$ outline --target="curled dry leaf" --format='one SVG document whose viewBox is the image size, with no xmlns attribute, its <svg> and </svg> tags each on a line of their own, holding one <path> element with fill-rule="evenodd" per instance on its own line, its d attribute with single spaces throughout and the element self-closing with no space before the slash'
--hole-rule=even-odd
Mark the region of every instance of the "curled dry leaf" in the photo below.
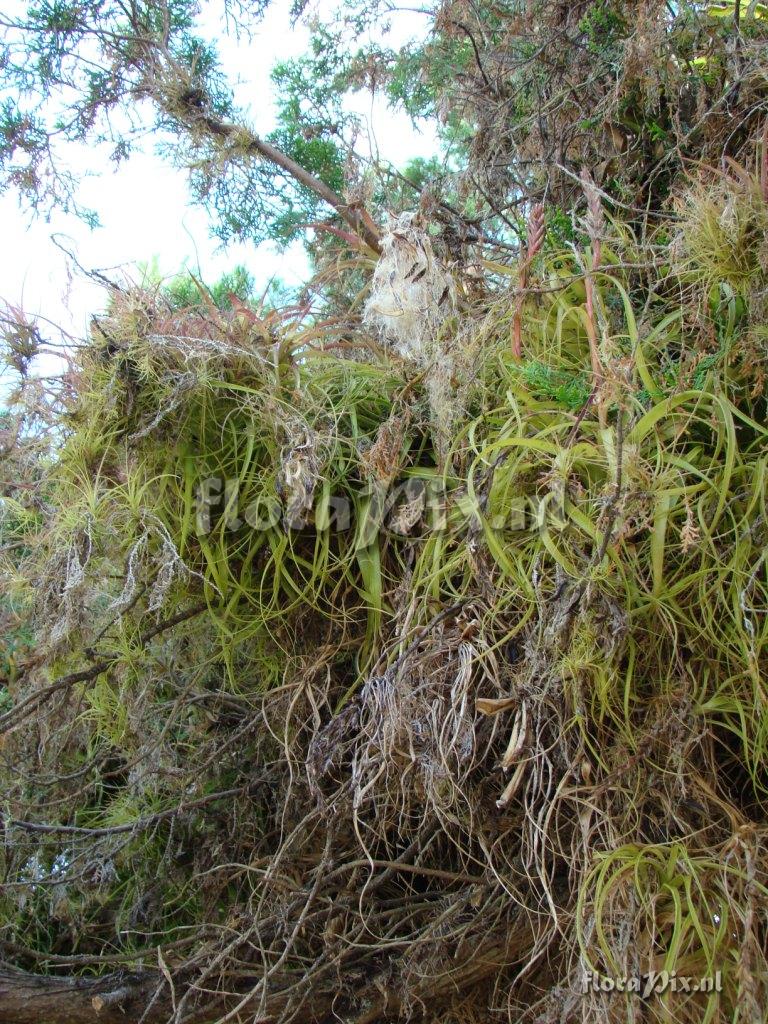
<svg viewBox="0 0 768 1024">
<path fill-rule="evenodd" d="M 476 710 L 483 715 L 492 716 L 518 706 L 519 700 L 514 697 L 508 697 L 506 698 L 478 698 L 476 701 Z"/>
<path fill-rule="evenodd" d="M 524 760 L 519 763 L 514 773 L 510 779 L 501 796 L 496 802 L 497 808 L 501 809 L 506 806 L 515 796 L 524 778 L 528 762 Z"/>
</svg>

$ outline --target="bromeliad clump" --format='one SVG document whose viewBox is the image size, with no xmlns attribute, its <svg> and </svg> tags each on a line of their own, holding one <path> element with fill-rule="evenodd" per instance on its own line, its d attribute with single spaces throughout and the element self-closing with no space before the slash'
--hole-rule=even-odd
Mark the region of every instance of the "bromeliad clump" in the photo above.
<svg viewBox="0 0 768 1024">
<path fill-rule="evenodd" d="M 483 290 L 463 288 L 461 266 L 441 266 L 424 227 L 412 218 L 394 223 L 371 281 L 365 317 L 316 320 L 297 310 L 233 316 L 202 307 L 170 311 L 161 292 L 116 293 L 59 391 L 57 430 L 44 457 L 5 456 L 26 482 L 3 497 L 4 563 L 15 605 L 3 613 L 9 651 L 26 629 L 22 664 L 9 657 L 1 718 L 5 809 L 1 938 L 20 969 L 79 972 L 78 989 L 98 1001 L 104 988 L 151 1024 L 256 1019 L 315 1024 L 499 1019 L 528 1024 L 622 1024 L 637 1017 L 637 997 L 583 979 L 641 978 L 654 972 L 719 979 L 717 987 L 671 988 L 642 1002 L 647 1021 L 761 1020 L 768 1008 L 768 694 L 767 430 L 765 389 L 747 353 L 760 334 L 768 275 L 754 248 L 738 291 L 730 255 L 721 263 L 700 244 L 714 230 L 707 206 L 682 203 L 672 255 L 601 213 L 589 182 L 573 218 L 588 228 L 579 246 L 562 246 L 543 234 L 541 210 L 528 218 L 538 275 L 521 302 L 520 260 L 489 264 Z M 764 221 L 752 183 L 736 224 L 745 238 Z"/>
</svg>

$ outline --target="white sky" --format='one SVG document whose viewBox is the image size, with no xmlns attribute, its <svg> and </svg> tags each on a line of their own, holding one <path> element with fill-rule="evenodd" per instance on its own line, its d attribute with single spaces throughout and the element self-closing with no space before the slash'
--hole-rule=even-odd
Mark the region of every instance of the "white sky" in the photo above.
<svg viewBox="0 0 768 1024">
<path fill-rule="evenodd" d="M 280 256 L 269 243 L 261 246 L 234 244 L 223 248 L 211 237 L 210 222 L 204 210 L 189 203 L 186 173 L 170 167 L 152 152 L 150 140 L 145 151 L 134 155 L 115 172 L 105 154 L 72 149 L 72 165 L 84 174 L 78 197 L 81 203 L 98 211 L 102 226 L 92 230 L 75 217 L 55 213 L 48 223 L 22 212 L 14 195 L 0 196 L 0 299 L 22 307 L 28 315 L 41 316 L 78 338 L 84 334 L 89 316 L 103 309 L 104 291 L 75 270 L 52 239 L 55 235 L 86 269 L 102 269 L 118 280 L 122 272 L 137 276 L 134 264 L 157 258 L 162 274 L 174 275 L 185 264 L 209 282 L 241 262 L 264 287 L 274 274 L 290 285 L 306 280 L 307 266 L 300 242 Z M 236 101 L 247 108 L 255 129 L 263 133 L 273 128 L 274 109 L 270 71 L 276 62 L 305 51 L 309 34 L 302 25 L 292 29 L 289 18 L 290 0 L 277 0 L 250 41 L 216 35 L 222 62 L 236 85 Z M 406 115 L 391 113 L 378 101 L 372 105 L 370 94 L 358 94 L 351 107 L 365 118 L 370 145 L 398 167 L 414 156 L 430 156 L 437 150 L 434 135 L 416 132 Z M 399 14 L 396 30 L 386 37 L 388 44 L 396 46 L 410 36 L 423 34 L 429 23 L 421 14 Z M 206 20 L 212 35 L 222 21 L 221 8 L 205 6 Z M 44 337 L 51 338 L 55 334 L 42 323 Z M 328 0 L 313 5 L 322 12 Z"/>
</svg>

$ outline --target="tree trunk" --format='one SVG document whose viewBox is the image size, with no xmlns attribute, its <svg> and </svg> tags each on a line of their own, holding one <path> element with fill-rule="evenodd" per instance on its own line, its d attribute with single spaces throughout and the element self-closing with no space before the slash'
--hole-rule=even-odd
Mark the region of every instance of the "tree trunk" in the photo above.
<svg viewBox="0 0 768 1024">
<path fill-rule="evenodd" d="M 0 963 L 0 1021 L 4 1024 L 139 1024 L 167 1024 L 174 1014 L 166 982 L 158 973 L 118 971 L 104 976 L 65 978 L 31 974 Z M 405 993 L 390 970 L 367 980 L 357 989 L 340 993 L 318 984 L 319 991 L 310 993 L 301 1019 L 302 1024 L 337 1024 L 340 1012 L 352 1024 L 372 1024 L 397 1019 L 406 1001 L 412 999 L 432 1009 L 487 981 L 512 964 L 525 959 L 534 941 L 534 931 L 528 914 L 523 912 L 506 934 L 493 934 L 475 948 L 456 950 L 460 954 L 453 963 L 447 961 L 443 975 L 422 977 Z M 184 1024 L 210 1024 L 240 1000 L 231 995 L 184 1015 Z M 260 1021 L 269 1024 L 289 1007 L 278 982 L 273 996 L 268 996 Z M 247 1003 L 240 1019 L 249 1019 Z M 253 983 L 256 997 L 259 979 L 257 975 Z M 185 990 L 179 985 L 177 996 Z"/>
<path fill-rule="evenodd" d="M 37 975 L 16 970 L 6 965 L 0 965 L 0 1020 L 5 1024 L 131 1024 L 139 1019 L 155 993 L 158 985 L 158 974 L 118 972 L 100 977 L 56 977 Z M 171 1009 L 166 999 L 158 998 L 146 1018 L 146 1024 L 160 1024 L 168 1019 Z"/>
</svg>

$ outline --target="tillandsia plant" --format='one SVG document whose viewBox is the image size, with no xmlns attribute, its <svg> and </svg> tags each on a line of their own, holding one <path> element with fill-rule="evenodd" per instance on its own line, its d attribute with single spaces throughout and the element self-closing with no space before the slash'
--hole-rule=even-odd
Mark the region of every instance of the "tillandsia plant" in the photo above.
<svg viewBox="0 0 768 1024">
<path fill-rule="evenodd" d="M 513 356 L 518 359 L 522 358 L 522 306 L 524 299 L 524 293 L 528 283 L 528 276 L 533 262 L 543 245 L 545 229 L 544 212 L 544 204 L 536 204 L 531 211 L 527 227 L 527 242 L 524 256 L 519 270 L 519 292 L 513 320 Z"/>
<path fill-rule="evenodd" d="M 46 461 L 26 462 L 29 485 L 7 496 L 5 563 L 17 618 L 36 639 L 14 662 L 2 715 L 5 822 L 2 942 L 47 1014 L 51 1001 L 39 971 L 81 970 L 78 988 L 99 1011 L 154 1021 L 266 1019 L 481 1019 L 494 1010 L 516 1021 L 627 1021 L 642 1011 L 648 1021 L 758 1020 L 768 1001 L 765 949 L 768 588 L 765 491 L 768 457 L 764 379 L 746 356 L 759 330 L 768 275 L 759 244 L 745 253 L 737 305 L 729 257 L 719 265 L 701 240 L 713 219 L 681 194 L 674 260 L 615 221 L 592 219 L 593 264 L 585 275 L 579 250 L 541 243 L 541 290 L 521 307 L 497 264 L 489 268 L 485 292 L 467 291 L 456 266 L 456 312 L 441 324 L 441 344 L 412 360 L 356 319 L 315 321 L 303 311 L 179 306 L 159 289 L 116 292 L 59 394 L 60 433 Z M 429 378 L 450 344 L 472 354 L 443 457 L 446 423 L 435 418 Z M 759 176 L 691 183 L 692 194 L 725 206 L 735 188 L 738 221 L 761 217 Z M 594 339 L 585 311 L 589 286 L 605 345 L 600 414 L 594 401 Z M 518 317 L 527 343 L 522 364 L 508 350 Z"/>
<path fill-rule="evenodd" d="M 588 171 L 584 167 L 581 178 L 587 200 L 588 211 L 585 224 L 591 244 L 591 264 L 585 273 L 585 289 L 586 297 L 585 308 L 586 318 L 585 322 L 589 341 L 590 357 L 593 379 L 593 387 L 597 396 L 597 405 L 601 426 L 606 426 L 604 403 L 604 398 L 602 394 L 603 372 L 598 340 L 597 318 L 595 304 L 594 275 L 600 271 L 602 254 L 602 237 L 604 230 L 604 218 L 599 193 Z"/>
</svg>

